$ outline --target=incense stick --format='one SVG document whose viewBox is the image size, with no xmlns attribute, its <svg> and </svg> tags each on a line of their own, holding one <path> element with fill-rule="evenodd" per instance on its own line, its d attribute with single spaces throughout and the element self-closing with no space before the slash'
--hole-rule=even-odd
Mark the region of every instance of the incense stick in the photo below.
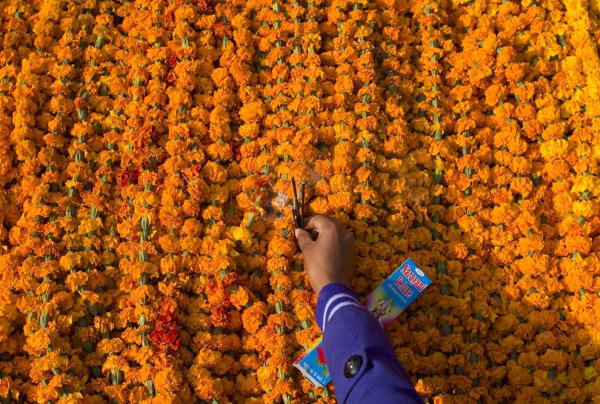
<svg viewBox="0 0 600 404">
<path fill-rule="evenodd" d="M 301 228 L 302 223 L 301 222 L 299 211 L 298 195 L 297 190 L 295 179 L 296 178 L 292 177 L 292 185 L 294 198 L 292 202 L 292 211 L 296 227 Z"/>
<path fill-rule="evenodd" d="M 306 181 L 303 180 L 301 184 L 301 198 L 300 215 L 300 219 L 301 227 L 304 228 L 305 205 L 305 189 Z"/>
</svg>

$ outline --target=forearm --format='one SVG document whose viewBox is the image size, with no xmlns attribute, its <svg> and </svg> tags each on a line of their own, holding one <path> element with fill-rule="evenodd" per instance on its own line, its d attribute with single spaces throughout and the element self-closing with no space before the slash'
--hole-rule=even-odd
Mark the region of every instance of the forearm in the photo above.
<svg viewBox="0 0 600 404">
<path fill-rule="evenodd" d="M 390 341 L 380 324 L 360 303 L 358 296 L 347 286 L 340 284 L 330 284 L 322 289 L 318 300 L 316 317 L 319 325 L 323 331 L 323 348 L 325 357 L 336 391 L 337 400 L 341 403 L 350 403 L 391 402 L 422 402 L 415 391 L 408 375 L 398 361 Z"/>
</svg>

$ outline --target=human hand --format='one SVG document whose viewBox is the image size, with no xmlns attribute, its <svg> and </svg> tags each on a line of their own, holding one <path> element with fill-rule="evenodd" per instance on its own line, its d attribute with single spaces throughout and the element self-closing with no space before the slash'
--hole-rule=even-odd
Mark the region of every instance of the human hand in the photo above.
<svg viewBox="0 0 600 404">
<path fill-rule="evenodd" d="M 353 244 L 353 236 L 343 225 L 336 220 L 322 215 L 318 215 L 308 218 L 304 229 L 296 229 L 295 234 L 304 257 L 304 263 L 311 286 L 317 295 L 324 286 L 331 283 L 342 283 L 349 284 L 353 276 L 356 265 L 356 256 Z"/>
</svg>

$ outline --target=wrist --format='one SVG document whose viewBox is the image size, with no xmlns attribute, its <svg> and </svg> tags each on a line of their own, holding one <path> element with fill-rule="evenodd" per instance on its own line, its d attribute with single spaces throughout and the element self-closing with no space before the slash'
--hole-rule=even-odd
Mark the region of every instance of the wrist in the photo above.
<svg viewBox="0 0 600 404">
<path fill-rule="evenodd" d="M 348 287 L 348 284 L 345 279 L 338 277 L 325 277 L 321 279 L 314 283 L 313 288 L 314 291 L 317 296 L 319 296 L 322 289 L 332 284 L 341 284 L 347 287 Z"/>
</svg>

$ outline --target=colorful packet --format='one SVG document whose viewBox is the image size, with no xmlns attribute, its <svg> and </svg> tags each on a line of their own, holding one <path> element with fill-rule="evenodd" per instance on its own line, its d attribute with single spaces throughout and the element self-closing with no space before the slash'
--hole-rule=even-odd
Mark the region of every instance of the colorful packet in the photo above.
<svg viewBox="0 0 600 404">
<path fill-rule="evenodd" d="M 363 304 L 379 321 L 385 329 L 398 315 L 400 315 L 432 282 L 417 265 L 409 258 L 392 273 L 389 277 L 364 299 Z M 324 357 L 322 346 L 322 338 L 319 338 L 308 350 L 305 354 L 297 359 L 294 364 L 309 381 L 317 387 L 323 387 L 329 383 L 331 379 Z"/>
</svg>

